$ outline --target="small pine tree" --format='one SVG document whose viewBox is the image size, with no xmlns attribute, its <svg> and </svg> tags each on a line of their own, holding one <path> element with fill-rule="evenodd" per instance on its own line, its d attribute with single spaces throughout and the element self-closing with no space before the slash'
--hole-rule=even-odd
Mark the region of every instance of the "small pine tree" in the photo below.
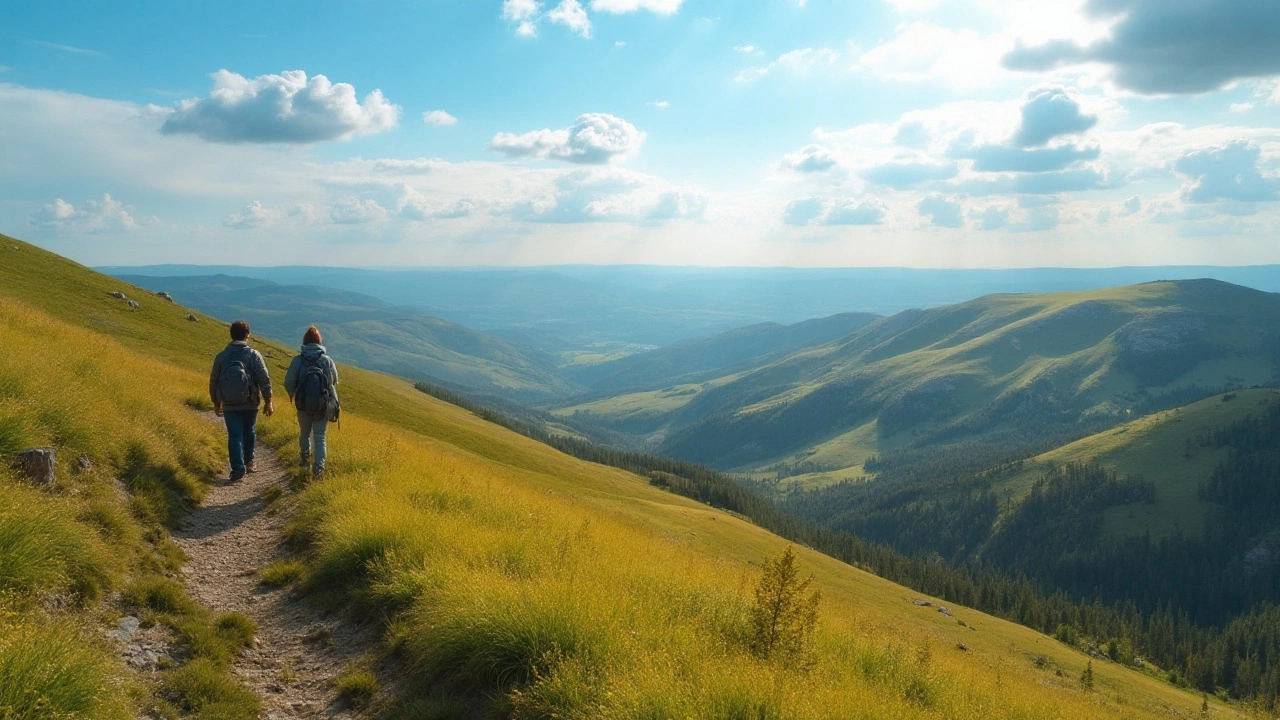
<svg viewBox="0 0 1280 720">
<path fill-rule="evenodd" d="M 1202 693 L 1202 704 L 1199 716 L 1202 720 L 1207 720 L 1210 716 L 1210 712 L 1209 705 L 1207 701 L 1207 695 Z"/>
<path fill-rule="evenodd" d="M 817 610 L 820 600 L 820 591 L 808 592 L 812 577 L 801 580 L 798 560 L 794 548 L 788 547 L 782 554 L 764 563 L 762 576 L 755 592 L 755 601 L 750 611 L 751 639 L 751 651 L 761 659 L 778 661 L 788 667 L 805 668 L 812 664 L 814 658 L 813 637 L 817 622 Z"/>
<path fill-rule="evenodd" d="M 1080 680 L 1082 687 L 1088 690 L 1092 690 L 1094 686 L 1094 676 L 1092 668 L 1092 661 L 1090 660 L 1082 674 Z"/>
</svg>

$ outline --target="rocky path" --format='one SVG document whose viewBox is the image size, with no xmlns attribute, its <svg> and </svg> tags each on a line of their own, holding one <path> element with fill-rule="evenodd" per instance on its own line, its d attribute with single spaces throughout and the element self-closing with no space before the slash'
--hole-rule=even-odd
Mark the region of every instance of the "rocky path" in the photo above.
<svg viewBox="0 0 1280 720">
<path fill-rule="evenodd" d="M 260 627 L 256 644 L 241 655 L 233 672 L 262 699 L 265 718 L 356 718 L 358 714 L 339 700 L 330 681 L 358 659 L 373 640 L 371 631 L 333 617 L 327 617 L 288 588 L 270 588 L 260 584 L 257 569 L 289 554 L 280 541 L 285 518 L 268 513 L 264 494 L 273 486 L 286 493 L 291 475 L 270 449 L 259 444 L 256 472 L 233 484 L 225 476 L 219 479 L 201 507 L 189 517 L 183 529 L 173 537 L 190 558 L 184 570 L 190 595 L 216 612 L 239 612 L 253 619 Z"/>
</svg>

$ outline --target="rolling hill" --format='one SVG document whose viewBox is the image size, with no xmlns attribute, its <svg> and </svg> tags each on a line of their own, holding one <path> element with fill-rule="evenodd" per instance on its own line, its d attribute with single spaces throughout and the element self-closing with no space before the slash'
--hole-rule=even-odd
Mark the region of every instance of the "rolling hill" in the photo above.
<svg viewBox="0 0 1280 720">
<path fill-rule="evenodd" d="M 344 426 L 332 442 L 331 473 L 288 500 L 294 546 L 305 548 L 306 592 L 327 592 L 330 603 L 388 620 L 386 643 L 398 654 L 389 686 L 402 690 L 366 712 L 391 717 L 830 717 L 833 712 L 871 717 L 1152 718 L 1195 712 L 1202 699 L 1159 679 L 1094 657 L 1089 685 L 1078 682 L 1089 656 L 1035 632 L 958 606 L 940 614 L 904 588 L 801 547 L 798 556 L 823 594 L 814 664 L 805 672 L 751 656 L 740 635 L 759 561 L 783 550 L 786 541 L 728 513 L 657 488 L 631 473 L 579 461 L 419 393 L 403 380 L 354 368 L 343 368 Z M 206 474 L 215 432 L 189 409 L 184 397 L 200 395 L 209 357 L 225 343 L 226 326 L 162 301 L 31 246 L 4 237 L 0 267 L 0 322 L 20 353 L 8 355 L 0 412 L 38 429 L 41 438 L 71 452 L 102 441 L 101 472 L 134 478 L 132 440 L 115 432 L 139 436 L 140 447 L 172 453 L 173 462 Z M 100 635 L 93 619 L 110 610 L 90 606 L 60 626 L 61 645 L 39 643 L 41 667 L 64 673 L 77 652 L 98 652 L 94 643 L 67 644 L 66 637 Z M 81 682 L 119 705 L 133 702 L 119 688 L 138 681 L 120 660 L 101 652 Z M 38 603 L 0 615 L 0 656 L 7 658 L 41 632 L 43 606 Z M 291 420 L 285 412 L 263 422 L 263 439 L 294 455 Z M 251 709 L 225 704 L 175 711 L 195 717 L 244 717 Z M 32 717 L 112 717 L 128 715 L 48 707 Z M 260 341 L 272 355 L 271 370 L 278 383 L 286 348 Z M 135 369 L 156 386 L 129 403 L 147 384 L 118 382 Z M 91 398 L 94 415 L 72 412 L 76 398 Z M 143 299 L 136 310 L 110 295 L 117 291 Z M 160 671 L 163 678 L 188 677 L 188 664 Z M 1238 715 L 1215 700 L 1210 711 L 1217 717 Z M 27 533 L 0 512 L 0 529 Z M 13 544 L 0 544 L 0 558 L 9 559 Z M 25 666 L 0 663 L 1 674 Z M 66 503 L 89 502 L 72 492 Z"/>
<path fill-rule="evenodd" d="M 327 348 L 335 356 L 356 365 L 419 380 L 461 388 L 470 392 L 530 401 L 568 394 L 576 389 L 556 373 L 553 359 L 534 353 L 525 353 L 504 341 L 428 315 L 418 308 L 390 305 L 374 297 L 354 292 L 318 286 L 282 285 L 262 280 L 222 275 L 198 277 L 157 277 L 126 275 L 119 279 L 156 292 L 167 291 L 178 301 L 225 321 L 247 318 L 257 334 L 279 340 L 286 346 L 293 344 L 313 321 L 321 327 Z"/>
<path fill-rule="evenodd" d="M 916 449 L 962 446 L 980 439 L 989 446 L 1027 447 L 1114 424 L 1157 408 L 1175 406 L 1227 387 L 1244 387 L 1275 382 L 1280 366 L 1280 296 L 1209 280 L 1188 280 L 1076 293 L 992 296 L 949 307 L 901 313 L 872 323 L 848 337 L 717 382 L 663 417 L 660 452 L 722 468 L 766 469 L 818 484 L 864 476 L 864 461 Z"/>
</svg>

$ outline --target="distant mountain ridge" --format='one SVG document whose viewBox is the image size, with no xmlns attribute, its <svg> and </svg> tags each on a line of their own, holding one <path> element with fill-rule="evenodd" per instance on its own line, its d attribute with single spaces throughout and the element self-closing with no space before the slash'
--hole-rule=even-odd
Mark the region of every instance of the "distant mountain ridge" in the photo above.
<svg viewBox="0 0 1280 720">
<path fill-rule="evenodd" d="M 724 468 L 750 468 L 782 463 L 832 470 L 862 465 L 864 460 L 890 448 L 960 442 L 997 433 L 1027 436 L 1069 429 L 1090 418 L 1114 422 L 1181 393 L 1206 395 L 1219 388 L 1276 382 L 1280 366 L 1280 296 L 1209 280 L 1152 283 L 1108 290 L 1044 295 L 996 295 L 942 308 L 909 311 L 873 322 L 845 339 L 802 351 L 749 372 L 718 381 L 666 415 L 660 452 Z"/>
<path fill-rule="evenodd" d="M 344 362 L 409 378 L 531 401 L 575 391 L 573 387 L 556 375 L 552 359 L 525 353 L 506 342 L 426 314 L 420 308 L 391 305 L 370 295 L 326 287 L 285 285 L 250 278 L 218 275 L 202 277 L 179 277 L 119 276 L 123 280 L 154 291 L 168 291 L 180 302 L 223 320 L 248 319 L 257 334 L 289 344 L 298 343 L 307 325 L 319 323 L 328 350 Z"/>
</svg>

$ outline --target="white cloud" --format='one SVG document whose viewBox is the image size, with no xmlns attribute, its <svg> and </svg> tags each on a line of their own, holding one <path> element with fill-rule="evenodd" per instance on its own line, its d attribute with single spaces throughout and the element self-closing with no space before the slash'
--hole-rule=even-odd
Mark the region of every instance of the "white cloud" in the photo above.
<svg viewBox="0 0 1280 720">
<path fill-rule="evenodd" d="M 387 216 L 387 211 L 373 199 L 361 199 L 354 197 L 344 197 L 337 200 L 329 209 L 329 219 L 333 224 L 346 225 L 363 224 L 385 220 Z"/>
<path fill-rule="evenodd" d="M 104 193 L 101 200 L 88 200 L 79 208 L 59 197 L 28 219 L 29 223 L 38 229 L 64 235 L 120 233 L 136 230 L 139 225 L 133 216 L 134 209 L 119 202 Z"/>
<path fill-rule="evenodd" d="M 34 45 L 63 52 L 74 54 L 99 56 L 104 54 L 96 50 L 63 44 L 39 40 L 30 40 L 29 42 Z"/>
<path fill-rule="evenodd" d="M 645 135 L 630 123 L 613 115 L 602 113 L 588 113 L 580 116 L 572 128 L 565 130 L 538 130 L 521 134 L 497 133 L 489 144 L 489 149 L 513 157 L 529 157 L 543 159 L 558 159 L 581 164 L 602 164 L 634 155 L 644 141 Z"/>
<path fill-rule="evenodd" d="M 837 157 L 829 148 L 815 144 L 811 144 L 785 156 L 781 162 L 781 167 L 801 173 L 812 173 L 825 172 L 834 168 L 839 164 Z"/>
<path fill-rule="evenodd" d="M 890 5 L 896 9 L 899 13 L 919 13 L 929 11 L 938 7 L 940 0 L 884 0 Z"/>
<path fill-rule="evenodd" d="M 810 197 L 795 200 L 789 203 L 784 210 L 782 219 L 785 224 L 799 227 L 814 225 L 825 226 L 880 225 L 884 220 L 887 208 L 881 203 L 874 200 L 866 200 L 858 201 L 840 198 Z"/>
<path fill-rule="evenodd" d="M 504 19 L 517 22 L 529 20 L 536 17 L 541 11 L 541 4 L 535 0 L 504 0 L 502 8 L 502 16 Z"/>
<path fill-rule="evenodd" d="M 669 101 L 663 100 L 647 103 L 649 105 L 658 109 L 663 110 L 669 109 L 670 105 Z"/>
<path fill-rule="evenodd" d="M 750 55 L 758 55 L 763 54 L 763 50 L 762 50 L 756 46 L 749 44 L 736 46 L 733 49 L 737 52 Z"/>
<path fill-rule="evenodd" d="M 550 190 L 534 194 L 511 205 L 505 212 L 516 219 L 546 223 L 620 222 L 659 223 L 672 220 L 701 218 L 710 201 L 706 194 L 695 188 L 676 186 L 651 176 L 624 170 L 611 168 L 568 171 L 558 176 Z"/>
<path fill-rule="evenodd" d="M 401 217 L 417 221 L 422 221 L 442 219 L 457 219 L 471 216 L 481 208 L 481 202 L 471 198 L 464 198 L 452 201 L 431 198 L 424 194 L 409 190 L 401 201 L 398 213 Z"/>
<path fill-rule="evenodd" d="M 916 21 L 903 28 L 895 38 L 868 51 L 859 58 L 854 69 L 867 71 L 883 79 L 906 82 L 941 80 L 956 88 L 972 88 L 992 83 L 1004 51 L 998 44 L 974 30 L 945 28 L 931 23 Z"/>
<path fill-rule="evenodd" d="M 554 23 L 561 24 L 585 38 L 590 38 L 592 34 L 592 24 L 586 13 L 577 0 L 564 0 L 547 14 L 547 18 Z"/>
<path fill-rule="evenodd" d="M 254 199 L 239 211 L 227 216 L 223 222 L 224 226 L 236 229 L 255 229 L 267 225 L 275 219 L 275 214 L 270 210 L 264 207 L 260 201 Z"/>
<path fill-rule="evenodd" d="M 661 15 L 669 15 L 677 13 L 683 3 L 683 0 L 591 0 L 590 7 L 594 11 L 618 14 L 633 12 L 640 10 L 646 10 Z"/>
<path fill-rule="evenodd" d="M 951 228 L 960 228 L 964 226 L 963 217 L 963 207 L 959 198 L 951 197 L 950 198 L 938 193 L 934 193 L 927 196 L 920 201 L 918 208 L 921 215 L 929 217 L 933 226 Z"/>
<path fill-rule="evenodd" d="M 344 139 L 358 135 L 368 135 L 395 127 L 401 108 L 386 101 L 379 89 L 369 93 L 362 104 L 357 100 L 354 87 L 345 83 L 331 83 L 323 74 L 309 78 L 304 71 L 296 70 L 249 79 L 227 70 L 220 70 L 213 74 L 213 87 L 208 97 L 181 101 L 160 129 L 163 134 L 191 134 L 211 142 L 232 143 L 275 143 L 302 144 Z"/>
<path fill-rule="evenodd" d="M 1252 102 L 1243 102 L 1241 103 L 1233 103 L 1229 106 L 1229 110 L 1234 113 L 1244 113 L 1252 110 L 1256 105 Z"/>
<path fill-rule="evenodd" d="M 740 71 L 734 80 L 738 82 L 748 82 L 761 78 L 778 69 L 788 70 L 796 74 L 805 74 L 817 66 L 834 64 L 838 59 L 840 54 L 828 48 L 804 48 L 791 51 L 780 56 L 774 61 L 766 65 L 753 67 Z"/>
<path fill-rule="evenodd" d="M 423 119 L 426 123 L 437 126 L 450 126 L 455 125 L 458 121 L 456 117 L 443 110 L 434 110 L 423 113 Z"/>
</svg>

